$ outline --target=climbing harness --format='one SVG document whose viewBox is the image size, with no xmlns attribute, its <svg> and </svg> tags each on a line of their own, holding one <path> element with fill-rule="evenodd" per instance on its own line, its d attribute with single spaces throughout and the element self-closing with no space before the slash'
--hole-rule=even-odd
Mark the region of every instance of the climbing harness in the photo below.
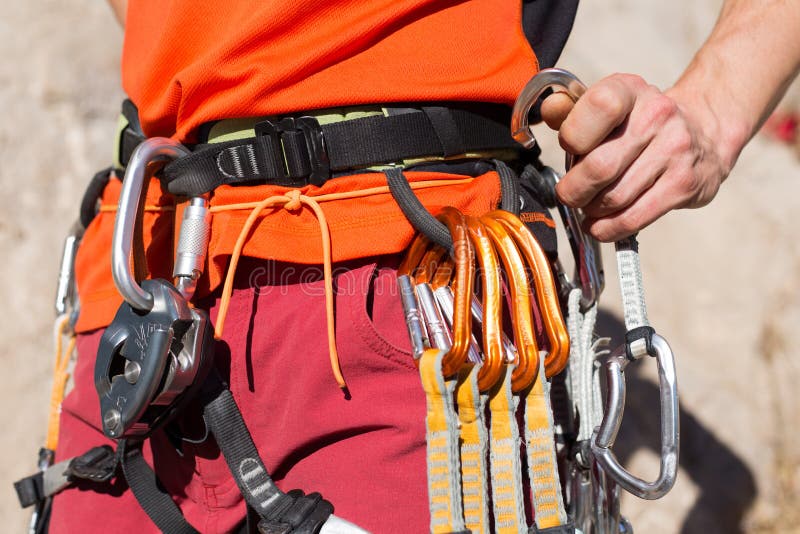
<svg viewBox="0 0 800 534">
<path fill-rule="evenodd" d="M 191 399 L 200 396 L 203 406 L 202 416 L 208 432 L 216 441 L 246 502 L 257 516 L 259 532 L 331 532 L 356 533 L 365 531 L 332 514 L 333 506 L 316 493 L 306 494 L 297 490 L 284 493 L 272 482 L 229 390 L 212 367 L 212 332 L 206 313 L 188 304 L 196 281 L 202 271 L 208 240 L 208 212 L 202 198 L 192 199 L 184 211 L 177 248 L 174 273 L 175 285 L 161 278 L 137 282 L 137 253 L 136 224 L 141 214 L 141 195 L 153 162 L 189 153 L 180 145 L 167 139 L 155 138 L 143 142 L 132 155 L 123 184 L 113 239 L 112 260 L 114 281 L 125 301 L 102 336 L 95 366 L 95 382 L 99 396 L 104 434 L 118 442 L 117 451 L 107 446 L 95 447 L 79 457 L 66 459 L 54 465 L 43 465 L 40 474 L 16 483 L 22 505 L 37 504 L 37 510 L 57 492 L 79 480 L 105 483 L 121 473 L 147 514 L 162 531 L 170 533 L 198 532 L 184 520 L 177 506 L 157 483 L 157 477 L 142 457 L 142 442 L 157 430 L 171 427 L 170 432 L 181 432 L 171 423 Z M 59 284 L 59 305 L 74 293 L 63 290 Z"/>
<path fill-rule="evenodd" d="M 397 271 L 400 299 L 426 402 L 428 489 L 432 532 L 588 534 L 632 531 L 619 513 L 618 486 L 644 498 L 659 498 L 674 484 L 678 449 L 677 404 L 674 359 L 667 343 L 647 325 L 635 239 L 617 243 L 628 334 L 625 345 L 611 354 L 606 363 L 609 391 L 604 410 L 599 392 L 598 344 L 593 338 L 598 299 L 604 283 L 598 243 L 581 230 L 581 211 L 558 206 L 575 258 L 576 271 L 572 281 L 564 274 L 551 243 L 545 248 L 530 231 L 537 225 L 552 229 L 552 220 L 537 204 L 559 178 L 552 168 L 530 163 L 520 174 L 497 155 L 502 151 L 519 160 L 517 140 L 533 148 L 526 116 L 545 88 L 569 91 L 576 100 L 583 91 L 581 83 L 566 71 L 544 70 L 525 88 L 511 116 L 499 106 L 383 108 L 382 112 L 332 123 L 319 116 L 272 118 L 253 123 L 250 136 L 187 147 L 165 138 L 143 139 L 132 119 L 121 133 L 117 166 L 125 169 L 117 208 L 96 205 L 110 178 L 108 170 L 94 178 L 81 208 L 81 223 L 66 244 L 58 288 L 59 340 L 69 339 L 65 352 L 60 349 L 52 405 L 60 405 L 74 342 L 73 328 L 80 308 L 74 286 L 74 259 L 81 233 L 97 212 L 117 210 L 111 247 L 113 282 L 123 301 L 101 338 L 93 376 L 100 403 L 102 430 L 118 447 L 101 446 L 54 464 L 54 418 L 38 474 L 16 483 L 22 505 L 36 505 L 32 532 L 42 532 L 51 496 L 79 480 L 101 484 L 123 476 L 146 514 L 167 533 L 195 533 L 142 455 L 142 444 L 158 431 L 178 442 L 187 439 L 181 426 L 190 405 L 199 406 L 206 438 L 215 440 L 255 521 L 247 527 L 262 532 L 356 533 L 365 531 L 333 514 L 333 505 L 317 493 L 283 492 L 273 483 L 228 387 L 213 365 L 213 340 L 222 336 L 238 262 L 259 218 L 269 209 L 310 210 L 318 222 L 322 243 L 328 346 L 334 378 L 346 390 L 335 342 L 332 236 L 321 203 L 389 193 L 418 232 Z M 648 483 L 623 470 L 611 450 L 623 415 L 626 365 L 646 355 L 657 359 L 662 399 L 662 464 L 659 479 Z M 163 209 L 179 220 L 171 280 L 148 273 L 142 229 L 144 211 L 163 208 L 145 205 L 145 190 L 155 172 L 164 190 L 181 200 Z M 232 246 L 214 329 L 205 311 L 191 304 L 202 275 L 211 265 L 212 217 L 235 211 L 249 212 Z M 431 215 L 416 195 L 427 187 L 465 184 L 492 169 L 499 179 L 500 207 L 477 216 L 448 206 Z M 320 186 L 333 178 L 345 178 L 357 171 L 385 175 L 384 186 L 323 195 L 295 188 L 257 201 L 213 205 L 217 188 L 245 185 Z M 463 167 L 464 180 L 440 180 L 437 184 L 409 181 L 406 170 L 449 170 L 448 164 Z M 511 119 L 513 140 L 505 127 Z"/>
</svg>

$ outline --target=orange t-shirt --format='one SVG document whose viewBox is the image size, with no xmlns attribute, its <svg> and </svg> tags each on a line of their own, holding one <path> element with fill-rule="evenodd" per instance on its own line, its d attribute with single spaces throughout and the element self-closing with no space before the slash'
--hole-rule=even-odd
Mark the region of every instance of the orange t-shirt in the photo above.
<svg viewBox="0 0 800 534">
<path fill-rule="evenodd" d="M 191 143 L 196 128 L 204 122 L 226 118 L 262 116 L 333 107 L 394 102 L 443 101 L 470 101 L 512 104 L 521 88 L 538 69 L 537 59 L 523 28 L 523 4 L 521 0 L 316 0 L 292 2 L 229 0 L 222 2 L 199 2 L 195 0 L 131 0 L 128 8 L 122 66 L 124 88 L 139 109 L 143 130 L 149 136 L 172 136 Z M 548 4 L 548 13 L 566 11 L 555 2 L 546 0 L 524 4 Z M 570 27 L 575 9 L 566 9 Z M 574 4 L 568 0 L 558 0 L 563 4 Z"/>
<path fill-rule="evenodd" d="M 147 136 L 170 136 L 182 142 L 194 142 L 198 126 L 208 121 L 241 117 L 256 117 L 351 105 L 431 101 L 470 101 L 512 104 L 521 88 L 538 69 L 537 56 L 529 44 L 531 29 L 531 6 L 548 17 L 534 17 L 545 29 L 531 42 L 548 44 L 550 56 L 563 45 L 574 14 L 575 0 L 470 0 L 314 0 L 291 2 L 240 0 L 205 2 L 194 0 L 129 0 L 123 56 L 123 86 L 138 108 L 142 129 Z M 402 251 L 413 237 L 413 230 L 388 192 L 325 204 L 334 261 Z M 106 326 L 122 300 L 112 281 L 108 258 L 120 182 L 112 181 L 102 197 L 103 208 L 88 229 L 77 257 L 76 272 L 82 307 L 78 332 Z M 306 209 L 295 212 L 271 211 L 250 237 L 243 253 L 259 258 L 302 263 L 321 263 L 319 221 Z M 256 201 L 289 189 L 273 186 L 239 188 L 226 186 L 215 191 L 210 200 L 214 212 L 208 263 L 198 286 L 198 297 L 218 287 L 248 210 L 225 211 L 225 205 Z M 150 187 L 144 221 L 144 238 L 151 275 L 169 277 L 173 248 L 175 200 L 161 193 L 156 181 Z M 496 207 L 500 194 L 496 173 L 490 172 L 465 183 L 417 190 L 418 197 L 434 214 L 447 204 L 475 216 Z M 330 180 L 320 188 L 308 186 L 302 192 L 315 197 L 385 185 L 385 176 L 373 173 Z M 406 174 L 411 183 L 451 179 L 452 175 L 413 171 Z M 559 12 L 567 23 L 556 24 Z"/>
</svg>

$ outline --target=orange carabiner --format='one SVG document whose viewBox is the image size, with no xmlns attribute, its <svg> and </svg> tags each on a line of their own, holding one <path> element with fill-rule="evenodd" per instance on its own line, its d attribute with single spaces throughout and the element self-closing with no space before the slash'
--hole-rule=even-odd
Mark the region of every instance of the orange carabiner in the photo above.
<svg viewBox="0 0 800 534">
<path fill-rule="evenodd" d="M 478 386 L 481 392 L 487 391 L 495 385 L 501 376 L 505 359 L 505 354 L 502 337 L 502 295 L 498 257 L 491 240 L 485 227 L 476 217 L 466 217 L 470 240 L 472 241 L 481 271 L 483 306 L 483 317 L 482 326 L 484 359 L 478 375 Z"/>
<path fill-rule="evenodd" d="M 550 350 L 545 360 L 545 376 L 551 377 L 561 372 L 567 364 L 570 348 L 568 335 L 559 303 L 553 275 L 549 261 L 540 245 L 521 220 L 509 212 L 502 210 L 495 210 L 485 216 L 496 220 L 504 226 L 508 233 L 515 241 L 532 272 L 537 298 L 542 314 L 545 330 L 550 346 Z"/>
<path fill-rule="evenodd" d="M 430 245 L 430 240 L 423 234 L 420 232 L 412 243 L 397 270 L 397 276 L 413 276 L 416 269 L 422 260 Z"/>
<path fill-rule="evenodd" d="M 471 300 L 473 289 L 475 268 L 474 261 L 474 252 L 470 242 L 469 233 L 464 215 L 454 207 L 445 207 L 438 218 L 449 228 L 453 242 L 453 260 L 455 264 L 455 277 L 453 281 L 454 300 L 452 324 L 452 345 L 449 351 L 444 355 L 442 363 L 444 376 L 450 376 L 458 372 L 462 365 L 466 362 L 469 352 L 472 328 L 471 309 Z"/>
<path fill-rule="evenodd" d="M 411 274 L 416 284 L 431 284 L 442 257 L 445 253 L 444 249 L 438 246 L 433 246 L 427 250 L 420 261 L 415 273 Z"/>
<path fill-rule="evenodd" d="M 454 271 L 454 262 L 448 255 L 440 259 L 433 277 L 431 281 L 431 285 L 435 290 L 449 285 L 451 279 Z"/>
<path fill-rule="evenodd" d="M 480 220 L 485 226 L 505 269 L 509 285 L 511 305 L 511 317 L 513 326 L 515 345 L 517 350 L 516 367 L 512 374 L 512 391 L 517 392 L 522 391 L 531 385 L 537 379 L 539 368 L 539 350 L 534 331 L 530 289 L 524 262 L 514 241 L 509 235 L 504 226 L 495 219 L 485 215 Z"/>
</svg>

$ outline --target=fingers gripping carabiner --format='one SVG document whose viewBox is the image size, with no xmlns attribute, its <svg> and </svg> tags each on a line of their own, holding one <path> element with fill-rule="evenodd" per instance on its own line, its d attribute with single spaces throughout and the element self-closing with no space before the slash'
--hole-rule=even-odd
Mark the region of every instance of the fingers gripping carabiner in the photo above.
<svg viewBox="0 0 800 534">
<path fill-rule="evenodd" d="M 131 271 L 131 257 L 136 220 L 146 183 L 148 164 L 152 161 L 177 158 L 190 154 L 189 150 L 179 143 L 167 138 L 150 138 L 139 145 L 131 157 L 123 180 L 115 223 L 112 244 L 112 275 L 116 287 L 125 300 L 135 309 L 145 312 L 153 308 L 154 297 L 139 285 Z"/>
<path fill-rule="evenodd" d="M 604 287 L 604 277 L 598 241 L 584 232 L 581 226 L 583 215 L 580 210 L 567 207 L 559 203 L 558 208 L 568 234 L 575 262 L 577 283 L 570 284 L 582 289 L 581 307 L 585 310 L 592 306 L 597 300 Z M 533 77 L 523 89 L 514 106 L 511 121 L 511 130 L 513 138 L 527 148 L 533 147 L 536 142 L 529 125 L 529 116 L 531 109 L 548 88 L 564 93 L 576 101 L 586 92 L 586 86 L 576 77 L 567 71 L 559 69 L 544 69 Z M 573 163 L 574 156 L 567 153 L 565 168 L 568 172 Z M 553 179 L 557 182 L 559 178 L 558 173 L 552 171 Z"/>
<path fill-rule="evenodd" d="M 547 89 L 566 93 L 575 101 L 585 93 L 586 87 L 580 80 L 571 73 L 561 69 L 552 68 L 541 70 L 528 82 L 516 100 L 511 117 L 511 127 L 512 137 L 526 148 L 532 148 L 537 143 L 530 128 L 529 121 L 530 111 Z"/>
<path fill-rule="evenodd" d="M 651 331 L 647 350 L 628 350 L 633 344 L 624 345 L 610 356 L 606 365 L 608 388 L 606 410 L 601 425 L 595 430 L 592 440 L 592 452 L 600 465 L 618 484 L 631 493 L 641 498 L 651 500 L 664 496 L 672 487 L 676 479 L 679 449 L 679 412 L 676 373 L 673 354 L 665 339 Z M 655 357 L 658 365 L 661 417 L 661 459 L 659 476 L 654 482 L 647 482 L 633 475 L 623 468 L 611 449 L 618 433 L 623 416 L 626 392 L 624 373 L 625 368 L 629 362 L 640 358 L 646 354 Z"/>
</svg>

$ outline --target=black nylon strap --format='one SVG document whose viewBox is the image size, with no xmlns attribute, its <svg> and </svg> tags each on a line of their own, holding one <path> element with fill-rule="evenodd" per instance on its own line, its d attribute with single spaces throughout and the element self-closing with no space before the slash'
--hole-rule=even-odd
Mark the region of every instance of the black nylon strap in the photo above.
<svg viewBox="0 0 800 534">
<path fill-rule="evenodd" d="M 390 192 L 403 213 L 414 228 L 425 235 L 433 242 L 452 252 L 453 242 L 449 231 L 445 225 L 433 217 L 415 195 L 401 168 L 394 167 L 384 171 Z M 519 216 L 520 210 L 520 191 L 516 176 L 513 170 L 500 160 L 493 160 L 496 169 L 500 180 L 501 192 L 501 203 L 500 208 Z"/>
<path fill-rule="evenodd" d="M 403 173 L 401 168 L 390 168 L 385 171 L 390 192 L 403 213 L 414 228 L 425 235 L 433 242 L 441 246 L 447 250 L 452 252 L 453 245 L 452 238 L 449 231 L 445 225 L 433 217 L 415 195 Z"/>
<path fill-rule="evenodd" d="M 97 214 L 97 204 L 106 186 L 110 180 L 112 169 L 109 167 L 98 172 L 94 175 L 86 189 L 80 205 L 79 219 L 83 229 L 87 228 Z"/>
<path fill-rule="evenodd" d="M 40 502 L 44 501 L 46 497 L 44 490 L 43 473 L 40 471 L 35 474 L 14 482 L 14 485 L 21 508 L 26 508 Z"/>
<path fill-rule="evenodd" d="M 231 393 L 214 375 L 206 384 L 206 402 L 203 413 L 208 430 L 214 437 L 247 504 L 259 517 L 258 529 L 260 533 L 283 532 L 298 534 L 316 534 L 321 526 L 333 512 L 333 506 L 316 492 L 306 496 L 300 489 L 284 493 L 273 482 L 258 452 Z M 159 529 L 168 534 L 194 534 L 198 531 L 188 523 L 171 497 L 159 484 L 156 475 L 144 459 L 141 452 L 142 442 L 122 439 L 118 441 L 118 454 L 124 475 L 139 504 Z"/>
<path fill-rule="evenodd" d="M 118 441 L 118 452 L 124 475 L 127 482 L 137 500 L 144 511 L 161 531 L 168 534 L 199 534 L 197 530 L 188 523 L 181 513 L 178 507 L 167 492 L 158 484 L 156 475 L 143 458 L 141 448 L 142 442 L 132 442 L 124 439 Z"/>
<path fill-rule="evenodd" d="M 513 214 L 519 217 L 520 211 L 520 192 L 518 180 L 515 174 L 506 163 L 500 160 L 493 160 L 498 174 L 501 188 L 501 201 L 500 208 Z"/>
<path fill-rule="evenodd" d="M 467 151 L 464 140 L 452 115 L 448 109 L 444 107 L 423 107 L 422 110 L 425 114 L 433 127 L 443 150 L 443 156 L 447 157 L 465 153 Z"/>
<path fill-rule="evenodd" d="M 309 176 L 324 168 L 325 180 L 334 171 L 362 168 L 373 165 L 424 157 L 444 157 L 470 152 L 503 149 L 519 150 L 508 129 L 508 111 L 506 107 L 486 104 L 478 111 L 431 106 L 422 110 L 386 116 L 373 116 L 313 127 L 314 118 L 284 119 L 278 122 L 267 121 L 255 126 L 263 134 L 249 139 L 197 146 L 192 154 L 167 164 L 162 173 L 162 182 L 170 193 L 183 196 L 197 196 L 221 185 L 254 182 L 291 186 L 306 185 Z"/>
<path fill-rule="evenodd" d="M 220 389 L 206 405 L 204 411 L 204 418 L 210 431 L 214 436 L 233 476 L 246 502 L 262 516 L 273 513 L 274 507 L 284 505 L 281 501 L 284 494 L 273 482 L 258 452 L 229 389 Z"/>
<path fill-rule="evenodd" d="M 318 493 L 305 494 L 300 490 L 292 490 L 287 493 L 282 492 L 273 482 L 261 458 L 232 395 L 228 388 L 220 388 L 212 394 L 204 409 L 204 418 L 210 431 L 214 436 L 234 478 L 247 504 L 262 518 L 258 525 L 258 529 L 262 534 L 273 533 L 316 534 L 334 510 L 333 506 Z"/>
</svg>

